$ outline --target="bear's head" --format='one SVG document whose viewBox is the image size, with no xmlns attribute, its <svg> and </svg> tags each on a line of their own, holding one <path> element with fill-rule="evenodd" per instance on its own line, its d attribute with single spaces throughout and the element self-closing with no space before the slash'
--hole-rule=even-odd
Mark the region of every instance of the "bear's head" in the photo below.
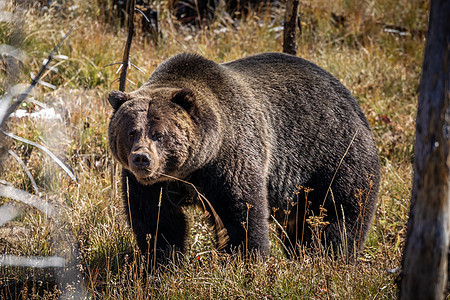
<svg viewBox="0 0 450 300">
<path fill-rule="evenodd" d="M 205 106 L 200 104 L 193 91 L 185 88 L 165 88 L 149 89 L 143 88 L 131 93 L 115 91 L 110 92 L 108 99 L 114 110 L 109 127 L 109 143 L 113 155 L 123 167 L 132 172 L 140 183 L 148 185 L 161 181 L 177 178 L 183 179 L 200 167 L 209 159 L 212 153 L 205 153 L 205 144 L 210 144 L 217 130 L 217 120 L 214 113 Z"/>
</svg>

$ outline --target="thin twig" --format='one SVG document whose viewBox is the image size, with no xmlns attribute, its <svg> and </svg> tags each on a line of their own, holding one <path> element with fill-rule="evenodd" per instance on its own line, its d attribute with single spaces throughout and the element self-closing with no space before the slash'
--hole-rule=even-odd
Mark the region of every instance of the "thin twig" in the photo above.
<svg viewBox="0 0 450 300">
<path fill-rule="evenodd" d="M 151 22 L 148 18 L 143 11 L 137 8 L 134 9 L 134 10 L 139 12 L 145 19 L 150 25 L 151 23 Z"/>
<path fill-rule="evenodd" d="M 104 66 L 103 68 L 104 68 L 115 65 L 121 64 L 122 66 L 123 62 L 121 61 L 119 62 L 111 63 L 107 65 Z"/>
<path fill-rule="evenodd" d="M 286 237 L 288 241 L 292 248 L 293 250 L 294 248 L 294 247 L 287 233 L 283 227 L 271 213 L 271 217 L 276 225 L 279 227 L 282 232 Z"/>
<path fill-rule="evenodd" d="M 143 69 L 130 62 L 130 65 L 138 70 L 144 74 L 146 74 L 146 71 Z"/>
<path fill-rule="evenodd" d="M 352 138 L 352 139 L 349 144 L 338 165 L 332 178 L 323 201 L 322 207 L 324 207 L 327 197 L 331 189 L 332 183 L 333 183 L 338 171 L 339 170 L 342 163 L 354 141 L 359 131 L 359 128 L 358 128 Z"/>
<path fill-rule="evenodd" d="M 278 239 L 279 244 L 283 247 L 286 253 L 289 253 L 290 251 L 285 244 L 278 235 L 278 233 L 275 228 L 272 228 L 271 226 L 271 231 L 273 232 L 273 236 L 277 241 Z M 270 216 L 274 219 L 273 215 Z"/>
</svg>

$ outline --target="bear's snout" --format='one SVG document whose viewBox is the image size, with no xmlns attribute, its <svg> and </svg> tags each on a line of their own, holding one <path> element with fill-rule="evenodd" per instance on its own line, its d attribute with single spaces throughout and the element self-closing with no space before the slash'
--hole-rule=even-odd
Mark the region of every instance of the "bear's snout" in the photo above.
<svg viewBox="0 0 450 300">
<path fill-rule="evenodd" d="M 145 169 L 149 167 L 151 162 L 151 156 L 144 152 L 140 152 L 132 154 L 131 160 L 134 166 L 139 169 Z"/>
</svg>

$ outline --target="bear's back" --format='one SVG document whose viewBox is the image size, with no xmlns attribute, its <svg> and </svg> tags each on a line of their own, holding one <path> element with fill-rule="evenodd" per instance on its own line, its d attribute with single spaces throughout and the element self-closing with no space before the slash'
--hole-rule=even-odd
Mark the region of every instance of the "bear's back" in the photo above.
<svg viewBox="0 0 450 300">
<path fill-rule="evenodd" d="M 244 79 L 258 97 L 247 100 L 256 102 L 265 107 L 267 111 L 267 117 L 275 135 L 272 139 L 273 147 L 269 170 L 269 196 L 272 206 L 279 206 L 277 202 L 292 196 L 296 186 L 301 185 L 316 189 L 310 196 L 311 200 L 321 203 L 335 171 L 339 168 L 333 187 L 340 202 L 346 197 L 352 197 L 355 192 L 366 185 L 366 175 L 374 175 L 374 184 L 378 186 L 379 176 L 379 165 L 376 148 L 366 119 L 357 102 L 348 90 L 331 74 L 312 63 L 294 56 L 278 53 L 264 53 L 222 64 L 222 66 Z M 353 188 L 343 190 L 337 186 L 350 186 Z M 347 174 L 353 174 L 352 178 Z"/>
<path fill-rule="evenodd" d="M 283 102 L 276 105 L 287 106 L 290 110 L 293 106 L 304 105 L 311 105 L 307 102 L 313 102 L 316 107 L 322 106 L 325 110 L 330 109 L 330 105 L 337 105 L 344 109 L 348 106 L 348 110 L 355 111 L 360 111 L 359 107 L 350 92 L 334 77 L 329 73 L 316 65 L 304 59 L 290 55 L 279 53 L 262 53 L 222 64 L 221 65 L 233 73 L 238 74 L 248 82 L 248 85 L 259 92 L 263 92 L 274 101 L 279 100 Z M 364 115 L 360 114 L 359 118 L 364 119 Z M 289 103 L 282 101 L 289 98 Z"/>
</svg>

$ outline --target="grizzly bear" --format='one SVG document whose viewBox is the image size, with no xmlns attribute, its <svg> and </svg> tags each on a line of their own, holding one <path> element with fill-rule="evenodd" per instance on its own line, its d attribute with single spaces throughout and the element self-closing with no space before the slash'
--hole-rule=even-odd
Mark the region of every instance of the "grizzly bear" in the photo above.
<svg viewBox="0 0 450 300">
<path fill-rule="evenodd" d="M 206 198 L 223 224 L 229 238 L 225 250 L 229 252 L 241 248 L 266 257 L 269 253 L 269 219 L 276 219 L 288 250 L 301 245 L 322 245 L 333 253 L 353 255 L 361 249 L 375 211 L 380 177 L 380 167 L 375 144 L 367 120 L 352 95 L 336 78 L 312 63 L 298 57 L 276 53 L 264 53 L 221 64 L 217 64 L 198 55 L 182 53 L 162 63 L 141 88 L 129 93 L 111 91 L 108 99 L 114 110 L 109 127 L 109 143 L 113 156 L 122 166 L 122 184 L 124 201 L 128 208 L 129 220 L 141 252 L 153 255 L 154 249 L 159 261 L 166 259 L 170 251 L 184 251 L 188 229 L 183 206 L 192 203 L 192 189 L 186 182 L 192 184 L 197 192 Z"/>
</svg>

